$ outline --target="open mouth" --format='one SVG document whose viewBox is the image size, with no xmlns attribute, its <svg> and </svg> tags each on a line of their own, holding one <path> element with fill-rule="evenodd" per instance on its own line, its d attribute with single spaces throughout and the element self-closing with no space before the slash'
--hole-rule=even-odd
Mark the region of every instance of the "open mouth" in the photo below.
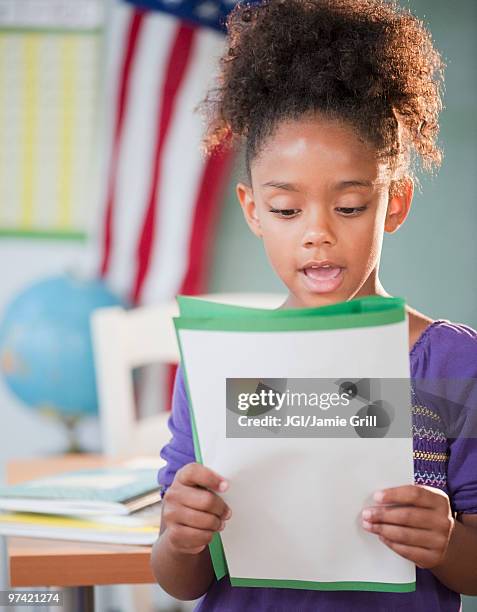
<svg viewBox="0 0 477 612">
<path fill-rule="evenodd" d="M 318 281 L 322 281 L 331 280 L 337 278 L 343 268 L 336 266 L 329 266 L 325 267 L 309 267 L 304 269 L 303 271 L 307 276 L 307 277 Z"/>
<path fill-rule="evenodd" d="M 301 270 L 306 287 L 311 291 L 317 293 L 326 293 L 334 291 L 339 287 L 343 280 L 344 272 L 345 268 L 338 266 L 328 265 L 330 266 L 312 267 L 306 267 Z"/>
</svg>

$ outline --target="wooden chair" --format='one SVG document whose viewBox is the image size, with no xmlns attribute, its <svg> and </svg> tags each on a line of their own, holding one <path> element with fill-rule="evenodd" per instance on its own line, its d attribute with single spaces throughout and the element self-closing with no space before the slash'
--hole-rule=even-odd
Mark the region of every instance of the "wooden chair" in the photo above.
<svg viewBox="0 0 477 612">
<path fill-rule="evenodd" d="M 172 317 L 179 315 L 176 300 L 163 304 L 126 310 L 120 307 L 101 308 L 94 312 L 92 318 L 92 330 L 100 413 L 101 434 L 104 453 L 109 456 L 115 456 L 156 454 L 169 440 L 167 425 L 168 411 L 136 420 L 132 372 L 134 368 L 155 363 L 179 363 L 179 354 Z M 238 305 L 273 309 L 278 307 L 285 299 L 283 295 L 271 293 L 220 293 L 197 296 L 212 301 Z"/>
</svg>

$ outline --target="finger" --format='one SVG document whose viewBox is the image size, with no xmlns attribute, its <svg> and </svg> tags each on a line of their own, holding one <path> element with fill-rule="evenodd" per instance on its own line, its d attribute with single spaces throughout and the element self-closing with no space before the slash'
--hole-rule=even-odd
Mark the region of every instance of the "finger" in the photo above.
<svg viewBox="0 0 477 612">
<path fill-rule="evenodd" d="M 188 526 L 173 524 L 166 531 L 170 544 L 177 550 L 181 550 L 187 552 L 193 552 L 194 549 L 207 546 L 212 540 L 214 533 L 215 532 L 206 530 L 196 529 Z"/>
<path fill-rule="evenodd" d="M 436 518 L 435 513 L 426 508 L 422 508 L 413 506 L 401 506 L 397 507 L 389 506 L 374 506 L 376 507 L 366 508 L 362 513 L 363 520 L 372 523 L 381 523 L 399 525 L 424 529 L 434 530 L 439 527 L 439 522 Z"/>
<path fill-rule="evenodd" d="M 390 488 L 379 491 L 374 494 L 374 500 L 380 504 L 391 504 L 412 505 L 434 509 L 439 505 L 449 505 L 448 496 L 442 491 L 436 488 L 423 485 L 410 484 L 398 487 Z"/>
<path fill-rule="evenodd" d="M 411 546 L 416 546 L 430 550 L 434 550 L 439 547 L 441 543 L 444 544 L 444 539 L 439 537 L 432 531 L 425 529 L 418 529 L 392 525 L 380 524 L 363 523 L 363 527 L 370 532 L 382 536 L 388 540 L 393 542 Z"/>
<path fill-rule="evenodd" d="M 231 515 L 230 509 L 223 499 L 215 493 L 207 489 L 191 486 L 186 486 L 178 483 L 166 493 L 167 501 L 196 510 L 211 513 L 222 519 Z"/>
<path fill-rule="evenodd" d="M 201 486 L 205 488 L 213 490 L 217 492 L 222 492 L 226 491 L 228 487 L 228 483 L 225 479 L 209 468 L 198 463 L 189 463 L 178 470 L 176 477 L 181 484 L 188 486 Z"/>
<path fill-rule="evenodd" d="M 433 552 L 428 549 L 393 542 L 381 536 L 379 537 L 381 541 L 392 550 L 401 556 L 415 563 L 419 568 L 431 568 L 436 566 L 439 562 L 439 557 Z"/>
<path fill-rule="evenodd" d="M 225 526 L 225 521 L 222 520 L 214 514 L 200 511 L 187 507 L 183 507 L 176 513 L 175 522 L 179 523 L 179 524 L 197 529 L 211 531 L 215 532 L 223 530 Z"/>
</svg>

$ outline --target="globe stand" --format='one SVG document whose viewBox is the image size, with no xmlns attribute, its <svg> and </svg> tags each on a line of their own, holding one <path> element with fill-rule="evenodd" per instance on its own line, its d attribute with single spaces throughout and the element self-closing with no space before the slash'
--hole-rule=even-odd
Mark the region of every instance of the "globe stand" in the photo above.
<svg viewBox="0 0 477 612">
<path fill-rule="evenodd" d="M 81 447 L 77 433 L 77 427 L 82 418 L 81 414 L 65 414 L 51 407 L 45 407 L 40 410 L 46 417 L 58 423 L 59 422 L 64 429 L 66 433 L 68 441 L 68 446 L 64 453 L 71 454 L 81 454 L 87 451 Z"/>
<path fill-rule="evenodd" d="M 63 424 L 65 428 L 68 439 L 68 447 L 65 453 L 74 454 L 78 454 L 86 452 L 81 446 L 79 442 L 78 436 L 76 431 L 78 423 L 81 419 L 81 416 L 75 415 L 59 415 L 59 419 Z"/>
</svg>

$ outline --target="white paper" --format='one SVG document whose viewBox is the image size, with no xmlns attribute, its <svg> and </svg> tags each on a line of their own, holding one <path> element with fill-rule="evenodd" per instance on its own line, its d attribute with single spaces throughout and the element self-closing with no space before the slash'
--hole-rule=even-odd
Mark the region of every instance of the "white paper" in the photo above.
<svg viewBox="0 0 477 612">
<path fill-rule="evenodd" d="M 413 483 L 412 438 L 339 439 L 317 438 L 226 438 L 225 378 L 410 378 L 407 317 L 403 322 L 373 327 L 317 331 L 257 332 L 208 331 L 180 329 L 179 333 L 203 462 L 229 480 L 230 487 L 223 497 L 234 513 L 221 534 L 230 576 L 240 578 L 327 582 L 358 581 L 388 583 L 408 583 L 415 581 L 415 566 L 386 547 L 376 536 L 365 531 L 361 525 L 361 510 L 372 504 L 372 494 L 379 489 Z"/>
</svg>

